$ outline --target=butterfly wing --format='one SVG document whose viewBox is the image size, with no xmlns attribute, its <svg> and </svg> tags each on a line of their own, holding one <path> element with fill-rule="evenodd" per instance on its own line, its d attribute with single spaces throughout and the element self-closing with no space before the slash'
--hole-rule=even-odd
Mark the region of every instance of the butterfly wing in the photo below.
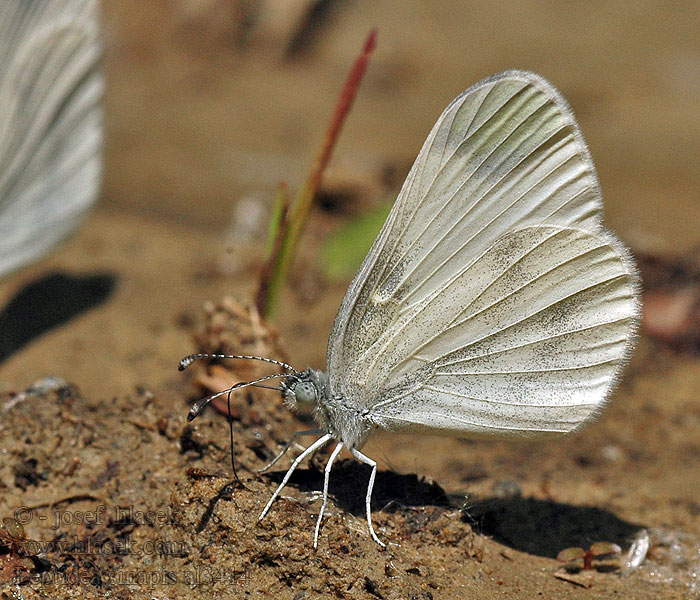
<svg viewBox="0 0 700 600">
<path fill-rule="evenodd" d="M 515 435 L 548 431 L 569 431 L 585 420 L 605 400 L 627 355 L 638 314 L 635 270 L 625 250 L 601 225 L 601 195 L 591 158 L 571 111 L 554 87 L 534 74 L 512 70 L 480 82 L 459 96 L 442 114 L 427 139 L 384 226 L 343 300 L 329 341 L 328 362 L 331 390 L 349 400 L 379 426 L 395 429 L 435 428 L 466 434 L 492 433 Z"/>
<path fill-rule="evenodd" d="M 389 429 L 411 429 L 430 428 L 474 435 L 523 436 L 546 433 L 564 433 L 577 428 L 599 408 L 617 377 L 621 365 L 628 354 L 637 311 L 634 276 L 629 258 L 618 242 L 605 233 L 538 225 L 506 234 L 426 306 L 432 307 L 414 316 L 404 331 L 421 331 L 420 340 L 400 362 L 393 364 L 382 397 L 370 407 L 373 423 Z M 432 317 L 432 310 L 439 311 L 438 322 Z"/>
<path fill-rule="evenodd" d="M 0 275 L 37 258 L 75 228 L 83 213 L 96 199 L 101 171 L 102 118 L 100 104 L 104 84 L 99 70 L 100 48 L 98 37 L 97 2 L 93 0 L 3 0 L 0 9 Z"/>
</svg>

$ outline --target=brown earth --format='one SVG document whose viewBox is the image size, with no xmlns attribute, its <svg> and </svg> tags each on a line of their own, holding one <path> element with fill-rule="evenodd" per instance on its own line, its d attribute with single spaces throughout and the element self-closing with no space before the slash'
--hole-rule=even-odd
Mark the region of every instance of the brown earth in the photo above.
<svg viewBox="0 0 700 600">
<path fill-rule="evenodd" d="M 284 53 L 299 26 L 294 2 L 269 4 L 255 25 L 240 27 L 245 4 L 219 0 L 123 1 L 104 4 L 107 147 L 103 197 L 80 231 L 49 257 L 0 281 L 2 356 L 0 375 L 0 517 L 22 519 L 28 539 L 51 543 L 42 555 L 0 544 L 0 578 L 16 565 L 23 584 L 0 587 L 6 598 L 491 598 L 697 598 L 700 542 L 700 363 L 696 339 L 654 341 L 645 333 L 609 408 L 583 432 L 560 440 L 519 444 L 385 435 L 371 439 L 363 451 L 380 462 L 373 508 L 374 525 L 389 547 L 383 551 L 367 535 L 362 506 L 368 470 L 348 458 L 335 466 L 331 483 L 332 497 L 317 551 L 311 548 L 324 455 L 303 466 L 264 521 L 255 521 L 286 466 L 263 476 L 254 473 L 296 427 L 274 393 L 234 399 L 237 460 L 245 490 L 231 484 L 227 424 L 214 410 L 187 425 L 188 402 L 199 393 L 176 368 L 179 358 L 197 348 L 192 336 L 205 327 L 205 302 L 232 296 L 247 302 L 256 286 L 265 209 L 279 180 L 298 187 L 310 162 L 347 69 L 371 26 L 379 26 L 379 44 L 328 174 L 323 206 L 315 210 L 275 322 L 285 356 L 296 366 L 323 368 L 327 334 L 348 282 L 326 281 L 316 259 L 321 243 L 347 220 L 394 194 L 436 116 L 457 93 L 482 77 L 506 68 L 528 68 L 556 83 L 573 106 L 595 158 L 605 195 L 607 221 L 642 259 L 647 288 L 698 290 L 698 278 L 676 265 L 696 265 L 700 237 L 700 118 L 700 50 L 697 5 L 581 3 L 336 2 L 303 43 Z M 645 529 L 651 538 L 650 556 L 640 568 L 625 572 L 622 561 L 606 561 L 590 572 L 567 574 L 555 557 L 564 548 L 608 540 L 626 548 Z M 71 385 L 25 397 L 15 395 L 46 376 L 59 376 Z"/>
</svg>

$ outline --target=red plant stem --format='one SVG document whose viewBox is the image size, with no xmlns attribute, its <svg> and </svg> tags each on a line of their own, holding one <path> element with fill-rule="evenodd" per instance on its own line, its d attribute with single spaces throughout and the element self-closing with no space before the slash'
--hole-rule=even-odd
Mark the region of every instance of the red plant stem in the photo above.
<svg viewBox="0 0 700 600">
<path fill-rule="evenodd" d="M 371 30 L 365 42 L 362 52 L 355 62 L 346 80 L 337 102 L 335 110 L 326 131 L 325 142 L 312 170 L 309 184 L 312 189 L 317 189 L 321 176 L 327 165 L 343 124 L 350 110 L 371 55 L 376 47 L 377 28 Z"/>
<path fill-rule="evenodd" d="M 272 315 L 281 287 L 284 282 L 299 239 L 302 233 L 322 176 L 354 99 L 372 53 L 376 46 L 377 30 L 373 29 L 369 34 L 365 42 L 361 53 L 355 61 L 349 73 L 338 99 L 335 110 L 329 123 L 321 150 L 317 156 L 302 187 L 297 194 L 288 211 L 288 218 L 278 238 L 279 241 L 262 270 L 256 304 L 260 313 L 266 319 Z"/>
</svg>

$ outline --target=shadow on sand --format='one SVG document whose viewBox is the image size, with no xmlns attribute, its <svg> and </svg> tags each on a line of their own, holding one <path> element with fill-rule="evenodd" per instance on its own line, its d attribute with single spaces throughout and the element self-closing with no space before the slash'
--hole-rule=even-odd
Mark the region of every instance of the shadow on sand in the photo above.
<svg viewBox="0 0 700 600">
<path fill-rule="evenodd" d="M 535 555 L 554 558 L 562 549 L 573 546 L 586 547 L 597 541 L 613 542 L 625 548 L 631 539 L 643 526 L 625 521 L 608 511 L 597 507 L 577 506 L 515 495 L 504 498 L 488 498 L 470 501 L 461 506 L 455 504 L 438 484 L 426 482 L 415 475 L 402 475 L 389 471 L 379 471 L 376 478 L 372 505 L 374 510 L 411 512 L 412 507 L 434 506 L 462 513 L 462 520 L 470 525 L 473 530 L 513 549 Z M 352 460 L 342 460 L 334 468 L 331 475 L 330 491 L 337 506 L 357 516 L 364 514 L 366 488 L 370 473 L 369 467 Z M 289 483 L 306 492 L 320 491 L 323 484 L 323 473 L 314 467 L 296 470 Z M 281 481 L 285 471 L 277 471 L 266 475 L 275 481 Z"/>
<path fill-rule="evenodd" d="M 116 281 L 116 275 L 109 273 L 102 273 L 84 276 L 79 276 L 55 272 L 44 276 L 28 284 L 17 293 L 0 312 L 0 363 L 30 342 L 44 333 L 65 323 L 84 312 L 102 303 L 112 294 Z"/>
</svg>

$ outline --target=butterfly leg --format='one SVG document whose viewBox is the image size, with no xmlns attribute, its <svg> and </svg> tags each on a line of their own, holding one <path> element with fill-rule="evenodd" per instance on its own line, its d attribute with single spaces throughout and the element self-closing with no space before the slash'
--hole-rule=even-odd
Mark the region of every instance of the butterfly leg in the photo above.
<svg viewBox="0 0 700 600">
<path fill-rule="evenodd" d="M 342 442 L 339 442 L 333 451 L 325 467 L 324 478 L 323 496 L 322 505 L 317 520 L 314 537 L 314 548 L 317 548 L 318 544 L 318 539 L 322 518 L 327 504 L 330 472 L 333 464 L 336 458 L 344 446 Z"/>
<path fill-rule="evenodd" d="M 272 504 L 286 485 L 294 471 L 303 459 L 328 442 L 333 436 L 330 434 L 326 434 L 317 440 L 302 452 L 294 461 L 288 470 L 280 484 L 270 499 L 259 517 L 258 521 L 262 520 L 269 510 Z"/>
<path fill-rule="evenodd" d="M 356 459 L 372 467 L 372 469 L 369 481 L 366 498 L 366 513 L 369 530 L 372 538 L 382 547 L 386 547 L 386 545 L 379 539 L 374 530 L 371 519 L 371 499 L 377 468 L 377 463 L 356 449 L 352 448 L 351 452 Z"/>
<path fill-rule="evenodd" d="M 268 463 L 256 472 L 260 473 L 264 473 L 277 463 L 289 449 L 298 437 L 305 435 L 315 435 L 322 434 L 324 430 L 318 429 L 314 429 L 295 432 L 291 439 L 289 439 L 278 454 Z"/>
</svg>

